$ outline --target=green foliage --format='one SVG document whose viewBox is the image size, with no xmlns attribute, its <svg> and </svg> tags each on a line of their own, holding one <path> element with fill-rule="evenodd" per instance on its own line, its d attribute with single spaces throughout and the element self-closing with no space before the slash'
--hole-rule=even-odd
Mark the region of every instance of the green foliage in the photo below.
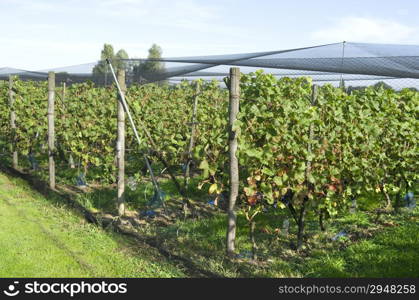
<svg viewBox="0 0 419 300">
<path fill-rule="evenodd" d="M 262 201 L 266 206 L 278 201 L 279 207 L 286 208 L 280 200 L 289 189 L 295 193 L 291 203 L 297 208 L 308 200 L 308 209 L 319 212 L 326 210 L 329 215 L 334 215 L 340 210 L 345 210 L 349 204 L 349 199 L 363 193 L 379 193 L 383 190 L 392 195 L 399 193 L 404 180 L 411 186 L 417 179 L 418 162 L 417 158 L 419 134 L 418 125 L 419 101 L 417 92 L 406 89 L 399 92 L 378 87 L 372 87 L 349 95 L 340 89 L 327 84 L 319 88 L 316 104 L 311 103 L 311 83 L 309 78 L 283 78 L 278 80 L 273 76 L 259 71 L 253 74 L 241 76 L 241 98 L 238 119 L 233 128 L 237 132 L 239 143 L 238 156 L 240 168 L 240 186 L 242 203 L 254 204 Z M 212 150 L 204 154 L 205 160 L 203 171 L 211 177 L 210 183 L 216 182 L 223 189 L 227 186 L 228 162 L 226 143 L 227 137 L 224 132 L 220 142 L 212 137 L 204 147 Z"/>
<path fill-rule="evenodd" d="M 8 104 L 9 103 L 8 90 L 8 82 L 4 80 L 0 81 L 0 108 L 1 106 L 0 113 L 0 136 L 2 137 L 6 137 L 10 132 L 9 123 L 6 121 L 9 120 L 9 116 L 10 112 Z"/>
<path fill-rule="evenodd" d="M 146 61 L 142 61 L 136 66 L 134 66 L 133 70 L 135 82 L 139 83 L 159 81 L 159 77 L 164 73 L 165 67 L 164 62 L 153 60 L 154 59 L 158 59 L 162 58 L 162 48 L 156 44 L 153 44 L 151 48 L 148 51 L 148 56 Z"/>
<path fill-rule="evenodd" d="M 97 179 L 104 182 L 114 182 L 115 178 L 116 109 L 117 105 L 117 92 L 115 87 L 98 87 L 91 83 L 68 85 L 65 100 L 61 99 L 61 88 L 57 88 L 55 109 L 56 113 L 55 126 L 57 145 L 57 152 L 62 154 L 59 158 L 67 160 L 72 153 L 75 162 L 87 169 L 94 167 L 97 172 L 90 174 L 89 178 Z M 136 123 L 142 143 L 139 147 L 131 129 L 127 128 L 126 148 L 129 149 L 127 156 L 129 167 L 137 171 L 144 166 L 140 153 L 148 150 L 149 144 L 143 128 L 147 128 L 158 148 L 153 150 L 159 151 L 172 166 L 180 166 L 186 162 L 186 150 L 189 142 L 191 117 L 194 98 L 196 96 L 195 85 L 185 82 L 175 88 L 152 84 L 141 86 L 134 85 L 128 88 L 126 95 Z M 38 155 L 45 154 L 47 150 L 47 120 L 46 116 L 47 104 L 47 84 L 43 82 L 26 82 L 15 80 L 16 97 L 15 108 L 17 120 L 16 141 L 18 151 L 26 156 L 31 149 Z M 197 117 L 198 123 L 195 156 L 195 166 L 200 163 L 205 152 L 210 153 L 218 149 L 202 149 L 210 139 L 216 140 L 219 145 L 223 145 L 225 132 L 222 128 L 226 124 L 224 112 L 214 124 L 211 118 L 227 107 L 227 91 L 219 89 L 216 82 L 201 83 L 200 104 Z M 4 115 L 1 119 L 0 126 L 9 137 L 9 142 L 13 141 L 9 127 L 9 110 L 7 94 L 8 87 L 4 86 L 0 90 L 5 98 L 2 98 L 1 109 Z"/>
<path fill-rule="evenodd" d="M 100 175 L 103 179 L 111 181 L 115 180 L 115 167 L 114 163 L 115 155 L 116 125 L 116 114 L 116 92 L 112 87 L 106 88 L 99 88 L 95 87 L 90 83 L 71 85 L 66 91 L 66 99 L 63 101 L 57 101 L 56 134 L 58 145 L 62 153 L 73 154 L 75 160 L 80 163 L 86 169 L 90 166 L 95 167 L 100 169 Z"/>
<path fill-rule="evenodd" d="M 112 75 L 110 71 L 109 67 L 106 61 L 108 59 L 112 65 L 114 67 L 115 71 L 121 69 L 125 69 L 125 63 L 121 60 L 130 58 L 129 57 L 126 51 L 121 48 L 115 55 L 113 45 L 105 43 L 102 52 L 101 50 L 101 55 L 100 60 L 97 64 L 93 69 L 93 79 L 96 83 L 100 84 L 104 84 L 106 85 L 112 83 Z"/>
<path fill-rule="evenodd" d="M 47 116 L 47 82 L 35 82 L 31 81 L 27 82 L 20 81 L 15 78 L 13 82 L 14 102 L 13 108 L 16 113 L 16 129 L 13 133 L 10 129 L 10 108 L 8 98 L 8 86 L 4 85 L 2 89 L 2 94 L 7 98 L 2 98 L 1 105 L 2 116 L 0 128 L 8 131 L 3 134 L 9 139 L 10 145 L 14 139 L 14 146 L 18 149 L 21 154 L 28 155 L 31 151 L 37 153 L 43 153 L 46 148 Z"/>
<path fill-rule="evenodd" d="M 240 203 L 271 205 L 276 202 L 281 209 L 286 207 L 280 200 L 289 189 L 295 193 L 291 203 L 296 207 L 308 200 L 308 209 L 315 211 L 327 211 L 329 216 L 347 208 L 350 197 L 367 193 L 373 198 L 383 192 L 393 196 L 399 194 L 401 186 L 411 186 L 417 181 L 419 126 L 419 92 L 407 89 L 398 92 L 374 86 L 349 94 L 330 85 L 320 87 L 315 105 L 311 103 L 312 84 L 309 78 L 283 78 L 278 80 L 272 75 L 258 72 L 242 76 L 240 112 L 234 126 L 239 142 L 238 156 L 240 168 Z M 190 126 L 194 97 L 198 97 L 198 108 L 195 147 L 193 151 L 193 165 L 202 172 L 203 179 L 199 186 L 216 195 L 228 190 L 228 145 L 227 141 L 228 91 L 219 87 L 219 82 L 200 82 L 200 94 L 196 95 L 195 83 L 185 81 L 176 86 L 161 86 L 154 84 L 130 86 L 127 91 L 127 98 L 140 134 L 142 144 L 138 147 L 131 129 L 127 129 L 127 158 L 132 169 L 138 170 L 144 166 L 139 154 L 147 150 L 150 144 L 144 132 L 144 127 L 150 132 L 158 151 L 173 167 L 185 164 L 190 134 Z M 74 159 L 87 169 L 93 167 L 100 171 L 94 174 L 107 182 L 115 182 L 116 100 L 117 96 L 115 87 L 100 88 L 90 83 L 69 85 L 65 101 L 56 100 L 56 130 L 58 151 L 66 157 L 73 153 Z M 46 133 L 47 85 L 43 82 L 15 82 L 16 99 L 15 106 L 17 118 L 16 145 L 20 153 L 27 154 L 32 150 L 36 154 L 45 153 Z M 0 130 L 12 141 L 8 123 L 7 83 L 0 86 L 2 115 Z M 111 47 L 105 47 L 103 55 L 110 54 Z"/>
</svg>

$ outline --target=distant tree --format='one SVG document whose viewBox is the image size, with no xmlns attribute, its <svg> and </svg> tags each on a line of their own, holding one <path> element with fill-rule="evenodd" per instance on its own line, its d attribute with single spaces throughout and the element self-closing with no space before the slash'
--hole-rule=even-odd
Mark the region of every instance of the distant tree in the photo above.
<svg viewBox="0 0 419 300">
<path fill-rule="evenodd" d="M 393 89 L 392 86 L 391 86 L 383 81 L 380 81 L 370 86 L 374 88 L 375 89 L 381 89 L 379 88 L 386 89 Z M 348 94 L 350 94 L 355 91 L 359 91 L 362 92 L 368 87 L 366 86 L 349 86 L 347 90 Z"/>
<path fill-rule="evenodd" d="M 374 83 L 374 88 L 377 89 L 383 88 L 384 89 L 392 89 L 392 87 L 388 84 L 383 81 L 381 81 L 377 82 L 375 85 Z"/>
<path fill-rule="evenodd" d="M 125 69 L 125 65 L 124 61 L 121 60 L 125 59 L 129 59 L 128 53 L 124 50 L 122 49 L 118 51 L 115 56 L 115 61 L 114 61 L 116 70 L 117 69 Z"/>
<path fill-rule="evenodd" d="M 71 83 L 74 81 L 71 78 L 69 73 L 67 72 L 58 72 L 55 74 L 56 78 L 56 82 L 62 82 Z"/>
<path fill-rule="evenodd" d="M 136 82 L 142 83 L 146 82 L 159 81 L 160 83 L 164 82 L 161 80 L 165 70 L 165 63 L 160 61 L 154 60 L 162 58 L 162 48 L 156 44 L 153 44 L 151 48 L 148 51 L 148 55 L 147 60 L 140 62 L 140 64 L 134 67 L 133 71 Z"/>
<path fill-rule="evenodd" d="M 108 59 L 112 62 L 113 62 L 114 56 L 114 50 L 112 45 L 104 43 L 104 47 L 101 53 L 100 60 L 97 65 L 93 68 L 93 76 L 95 80 L 96 81 L 100 82 L 104 81 L 105 85 L 107 80 L 107 76 L 109 72 L 109 68 L 106 62 L 106 59 Z"/>
<path fill-rule="evenodd" d="M 111 63 L 115 70 L 121 69 L 125 66 L 121 59 L 128 59 L 129 57 L 126 51 L 122 49 L 118 51 L 115 56 L 113 45 L 105 43 L 102 52 L 101 50 L 101 55 L 100 60 L 97 64 L 93 69 L 93 81 L 99 84 L 104 84 L 106 85 L 112 82 L 110 70 L 108 65 L 105 59 L 109 59 L 110 63 Z"/>
</svg>

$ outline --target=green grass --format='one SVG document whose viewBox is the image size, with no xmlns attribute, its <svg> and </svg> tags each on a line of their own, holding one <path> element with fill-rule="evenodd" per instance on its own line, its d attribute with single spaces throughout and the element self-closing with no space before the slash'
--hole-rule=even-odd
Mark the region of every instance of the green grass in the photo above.
<svg viewBox="0 0 419 300">
<path fill-rule="evenodd" d="M 412 212 L 382 216 L 378 223 L 374 223 L 375 215 L 367 212 L 360 211 L 354 214 L 347 214 L 328 221 L 328 227 L 326 232 L 320 232 L 317 223 L 309 216 L 307 227 L 307 240 L 302 250 L 298 252 L 291 249 L 291 242 L 295 240 L 296 228 L 292 221 L 289 236 L 283 236 L 274 232 L 275 228 L 280 228 L 283 220 L 287 217 L 286 211 L 276 211 L 270 212 L 257 220 L 258 228 L 256 233 L 259 249 L 257 254 L 259 258 L 257 262 L 252 261 L 249 256 L 251 247 L 248 228 L 242 215 L 238 214 L 238 228 L 236 245 L 243 258 L 233 262 L 224 259 L 226 218 L 222 213 L 211 218 L 197 220 L 181 221 L 172 226 L 157 229 L 150 234 L 159 236 L 165 246 L 185 256 L 192 257 L 196 263 L 202 267 L 226 276 L 239 277 L 419 277 L 419 209 Z M 335 240 L 331 239 L 342 230 L 346 232 L 348 236 Z"/>
<path fill-rule="evenodd" d="M 12 179 L 0 174 L 0 265 L 0 277 L 184 277 L 185 275 L 179 268 L 173 265 L 162 257 L 155 251 L 146 246 L 142 248 L 127 239 L 123 239 L 114 233 L 106 232 L 93 225 L 88 224 L 80 217 L 76 215 L 67 208 L 55 205 L 45 198 L 32 190 L 20 180 Z"/>
<path fill-rule="evenodd" d="M 308 276 L 323 277 L 419 277 L 419 223 L 413 222 L 406 222 L 400 226 L 391 228 L 369 240 L 363 240 L 350 246 L 343 251 L 334 251 L 331 253 L 320 253 L 310 258 L 305 269 Z"/>
<path fill-rule="evenodd" d="M 141 234 L 158 239 L 162 246 L 174 254 L 189 258 L 200 268 L 228 277 L 419 277 L 419 209 L 381 216 L 377 223 L 372 210 L 384 202 L 378 199 L 379 195 L 365 195 L 357 200 L 359 209 L 355 214 L 344 213 L 326 221 L 327 232 L 320 232 L 316 215 L 307 213 L 306 241 L 301 251 L 292 251 L 292 244 L 296 239 L 297 228 L 286 210 L 272 209 L 256 217 L 257 226 L 256 239 L 259 247 L 257 262 L 248 258 L 251 247 L 247 223 L 243 215 L 239 212 L 236 247 L 241 259 L 231 261 L 225 258 L 225 244 L 226 214 L 214 210 L 213 217 L 201 217 L 197 219 L 178 220 L 175 224 L 164 226 L 149 224 L 138 229 Z M 43 198 L 21 181 L 0 175 L 0 240 L 2 244 L 0 255 L 4 258 L 0 263 L 0 276 L 71 276 L 160 277 L 185 276 L 179 268 L 161 257 L 157 251 L 151 248 L 142 248 L 114 233 L 106 232 L 86 223 L 66 207 L 61 206 L 59 197 Z M 78 201 L 86 207 L 96 211 L 115 211 L 115 189 L 110 186 L 79 195 Z M 147 210 L 147 201 L 152 195 L 152 185 L 145 180 L 133 191 L 127 189 L 126 196 L 128 208 L 132 210 Z M 176 190 L 170 180 L 161 178 L 160 182 L 169 202 L 179 198 Z M 209 197 L 203 190 L 194 189 L 190 192 L 194 201 L 206 203 Z M 288 237 L 278 233 L 283 221 L 288 218 L 291 226 Z M 348 235 L 337 240 L 331 239 L 343 229 Z"/>
</svg>

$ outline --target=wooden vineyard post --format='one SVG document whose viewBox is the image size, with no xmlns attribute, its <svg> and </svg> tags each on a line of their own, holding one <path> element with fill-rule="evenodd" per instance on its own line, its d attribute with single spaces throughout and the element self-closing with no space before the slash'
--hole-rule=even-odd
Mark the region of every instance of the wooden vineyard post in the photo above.
<svg viewBox="0 0 419 300">
<path fill-rule="evenodd" d="M 49 173 L 49 185 L 51 189 L 55 189 L 55 163 L 54 159 L 55 151 L 55 126 L 54 122 L 55 112 L 54 113 L 55 107 L 55 72 L 49 72 L 48 75 L 48 141 Z"/>
<path fill-rule="evenodd" d="M 195 144 L 196 126 L 197 118 L 198 96 L 200 92 L 200 86 L 198 82 L 196 84 L 196 93 L 194 98 L 193 111 L 191 125 L 191 133 L 188 150 L 187 156 L 187 160 L 185 168 L 184 185 L 186 190 L 188 190 L 190 174 L 190 167 L 192 155 L 192 152 Z"/>
<path fill-rule="evenodd" d="M 18 154 L 16 150 L 16 116 L 14 108 L 14 103 L 15 99 L 14 98 L 15 94 L 13 90 L 13 78 L 11 74 L 9 77 L 9 95 L 10 117 L 10 125 L 12 136 L 11 146 L 12 154 L 12 167 L 15 169 L 19 168 L 18 167 Z"/>
<path fill-rule="evenodd" d="M 63 82 L 62 93 L 62 101 L 64 102 L 65 101 L 66 89 L 66 84 L 67 83 Z"/>
<path fill-rule="evenodd" d="M 61 97 L 62 103 L 66 108 L 66 82 L 63 82 L 62 85 L 62 95 Z M 69 158 L 69 167 L 72 169 L 76 168 L 75 167 L 74 159 L 72 154 L 70 151 Z"/>
<path fill-rule="evenodd" d="M 239 184 L 239 178 L 238 161 L 236 155 L 237 148 L 238 146 L 236 133 L 233 126 L 237 118 L 237 115 L 239 111 L 240 83 L 240 68 L 234 67 L 230 68 L 229 107 L 229 124 L 228 128 L 229 132 L 229 160 L 230 168 L 229 166 L 230 189 L 228 209 L 227 247 L 227 255 L 231 257 L 235 255 L 234 250 L 235 252 L 236 224 L 237 218 L 235 210 L 235 206 L 238 194 Z"/>
<path fill-rule="evenodd" d="M 118 215 L 123 216 L 125 212 L 125 201 L 124 197 L 125 189 L 125 114 L 122 102 L 118 98 L 117 105 L 117 144 L 116 148 L 117 154 L 117 166 L 118 170 L 117 187 L 117 199 Z M 118 82 L 120 86 L 123 93 L 127 92 L 126 91 L 125 80 L 125 70 L 119 70 L 117 76 Z"/>
<path fill-rule="evenodd" d="M 308 196 L 305 196 L 302 204 L 298 220 L 297 246 L 297 250 L 301 248 L 303 242 L 303 238 L 305 223 L 306 207 L 308 200 Z M 309 193 L 313 193 L 313 184 L 309 182 L 309 178 L 311 170 L 312 163 L 311 158 L 306 161 L 305 181 L 306 179 L 307 189 Z M 310 124 L 309 126 L 307 150 L 307 153 L 312 154 L 312 142 L 314 138 L 313 128 L 313 124 Z M 318 86 L 313 84 L 310 102 L 311 107 L 316 105 L 318 90 Z M 323 216 L 321 211 L 319 217 L 319 222 L 322 227 L 323 225 Z"/>
<path fill-rule="evenodd" d="M 310 102 L 311 107 L 316 105 L 318 90 L 318 86 L 314 84 L 312 87 L 312 92 Z M 314 137 L 313 128 L 313 124 L 310 124 L 309 127 L 309 142 L 307 146 L 307 151 L 310 155 L 312 151 L 312 147 L 311 143 Z M 311 167 L 311 160 L 308 160 L 306 164 L 307 175 L 310 171 Z"/>
</svg>

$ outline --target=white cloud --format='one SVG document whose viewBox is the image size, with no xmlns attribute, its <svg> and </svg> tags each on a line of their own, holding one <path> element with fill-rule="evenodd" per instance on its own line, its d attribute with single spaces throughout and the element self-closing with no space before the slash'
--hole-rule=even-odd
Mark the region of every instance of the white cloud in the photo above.
<svg viewBox="0 0 419 300">
<path fill-rule="evenodd" d="M 324 43 L 343 41 L 378 43 L 419 43 L 419 29 L 416 27 L 411 27 L 395 21 L 360 17 L 346 17 L 341 19 L 333 26 L 313 32 L 312 37 L 314 41 Z"/>
</svg>

